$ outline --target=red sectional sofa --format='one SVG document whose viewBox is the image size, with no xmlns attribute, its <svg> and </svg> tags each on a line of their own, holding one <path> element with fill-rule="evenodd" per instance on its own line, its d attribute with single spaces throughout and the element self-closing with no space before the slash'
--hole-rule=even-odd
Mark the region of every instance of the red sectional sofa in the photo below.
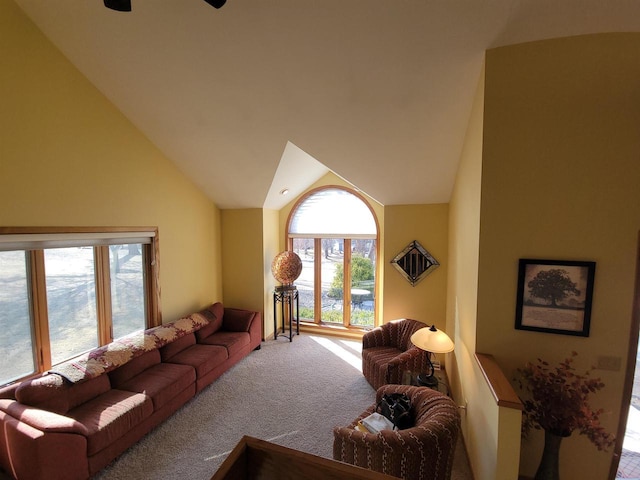
<svg viewBox="0 0 640 480">
<path fill-rule="evenodd" d="M 169 324 L 140 333 L 130 347 L 124 342 L 116 348 L 110 344 L 42 375 L 0 389 L 0 465 L 4 471 L 19 480 L 51 479 L 62 480 L 88 479 L 176 411 L 197 393 L 254 350 L 260 348 L 262 333 L 262 320 L 259 312 L 223 307 L 220 302 L 207 309 Z"/>
</svg>

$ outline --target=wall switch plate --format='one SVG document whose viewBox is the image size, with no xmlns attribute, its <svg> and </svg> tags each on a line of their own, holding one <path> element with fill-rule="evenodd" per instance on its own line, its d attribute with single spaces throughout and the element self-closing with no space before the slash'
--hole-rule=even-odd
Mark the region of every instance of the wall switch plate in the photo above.
<svg viewBox="0 0 640 480">
<path fill-rule="evenodd" d="M 597 364 L 596 368 L 602 370 L 617 371 L 621 371 L 621 365 L 622 361 L 621 357 L 615 356 L 597 356 Z"/>
</svg>

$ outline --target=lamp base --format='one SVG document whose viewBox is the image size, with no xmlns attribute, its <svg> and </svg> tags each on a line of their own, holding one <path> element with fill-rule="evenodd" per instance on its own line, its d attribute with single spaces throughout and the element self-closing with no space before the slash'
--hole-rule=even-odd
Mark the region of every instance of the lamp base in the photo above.
<svg viewBox="0 0 640 480">
<path fill-rule="evenodd" d="M 416 379 L 417 386 L 423 386 L 431 388 L 437 388 L 439 381 L 434 375 L 427 375 L 423 373 L 419 373 Z"/>
</svg>

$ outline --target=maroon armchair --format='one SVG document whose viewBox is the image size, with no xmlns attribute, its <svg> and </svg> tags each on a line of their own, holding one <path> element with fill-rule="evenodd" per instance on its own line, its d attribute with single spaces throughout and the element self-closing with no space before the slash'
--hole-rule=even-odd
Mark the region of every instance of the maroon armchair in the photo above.
<svg viewBox="0 0 640 480">
<path fill-rule="evenodd" d="M 334 427 L 333 459 L 404 479 L 417 480 L 450 480 L 456 446 L 460 428 L 460 416 L 456 404 L 447 396 L 431 388 L 402 385 L 387 385 L 377 390 L 376 403 L 372 405 L 347 427 Z M 358 422 L 372 413 L 383 395 L 391 393 L 405 393 L 410 399 L 414 426 L 403 430 L 383 430 L 378 433 L 363 432 L 356 429 Z"/>
<path fill-rule="evenodd" d="M 428 325 L 413 319 L 402 319 L 389 322 L 368 332 L 363 336 L 362 353 L 362 361 L 363 375 L 375 390 L 382 386 L 388 384 L 402 384 L 404 372 L 409 371 L 414 375 L 428 370 L 427 353 L 412 344 L 410 340 L 411 335 L 416 331 Z"/>
</svg>

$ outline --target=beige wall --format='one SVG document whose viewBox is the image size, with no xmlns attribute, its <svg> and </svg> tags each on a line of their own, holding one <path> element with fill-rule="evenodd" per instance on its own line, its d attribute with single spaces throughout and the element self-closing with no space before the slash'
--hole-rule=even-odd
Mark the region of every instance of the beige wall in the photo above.
<svg viewBox="0 0 640 480">
<path fill-rule="evenodd" d="M 103 96 L 47 40 L 12 2 L 2 1 L 0 6 L 0 95 L 2 106 L 0 113 L 0 226 L 155 226 L 159 228 L 160 248 L 161 304 L 165 322 L 221 299 L 220 243 L 219 210 L 200 192 Z"/>
<path fill-rule="evenodd" d="M 621 371 L 598 371 L 607 387 L 592 398 L 593 406 L 604 408 L 603 424 L 614 433 L 618 423 L 629 338 L 638 232 L 640 225 L 640 67 L 640 34 L 613 34 L 567 38 L 500 48 L 487 52 L 486 75 L 477 323 L 477 350 L 493 354 L 509 376 L 518 367 L 540 356 L 551 362 L 558 362 L 575 350 L 579 355 L 577 364 L 580 369 L 596 364 L 600 354 L 623 359 Z M 590 337 L 586 338 L 515 330 L 514 323 L 518 258 L 589 260 L 597 262 Z M 604 479 L 608 475 L 612 453 L 601 453 L 584 437 L 576 434 L 563 442 L 561 453 L 561 478 Z M 531 476 L 539 460 L 542 441 L 541 432 L 523 444 L 521 472 Z"/>
</svg>

